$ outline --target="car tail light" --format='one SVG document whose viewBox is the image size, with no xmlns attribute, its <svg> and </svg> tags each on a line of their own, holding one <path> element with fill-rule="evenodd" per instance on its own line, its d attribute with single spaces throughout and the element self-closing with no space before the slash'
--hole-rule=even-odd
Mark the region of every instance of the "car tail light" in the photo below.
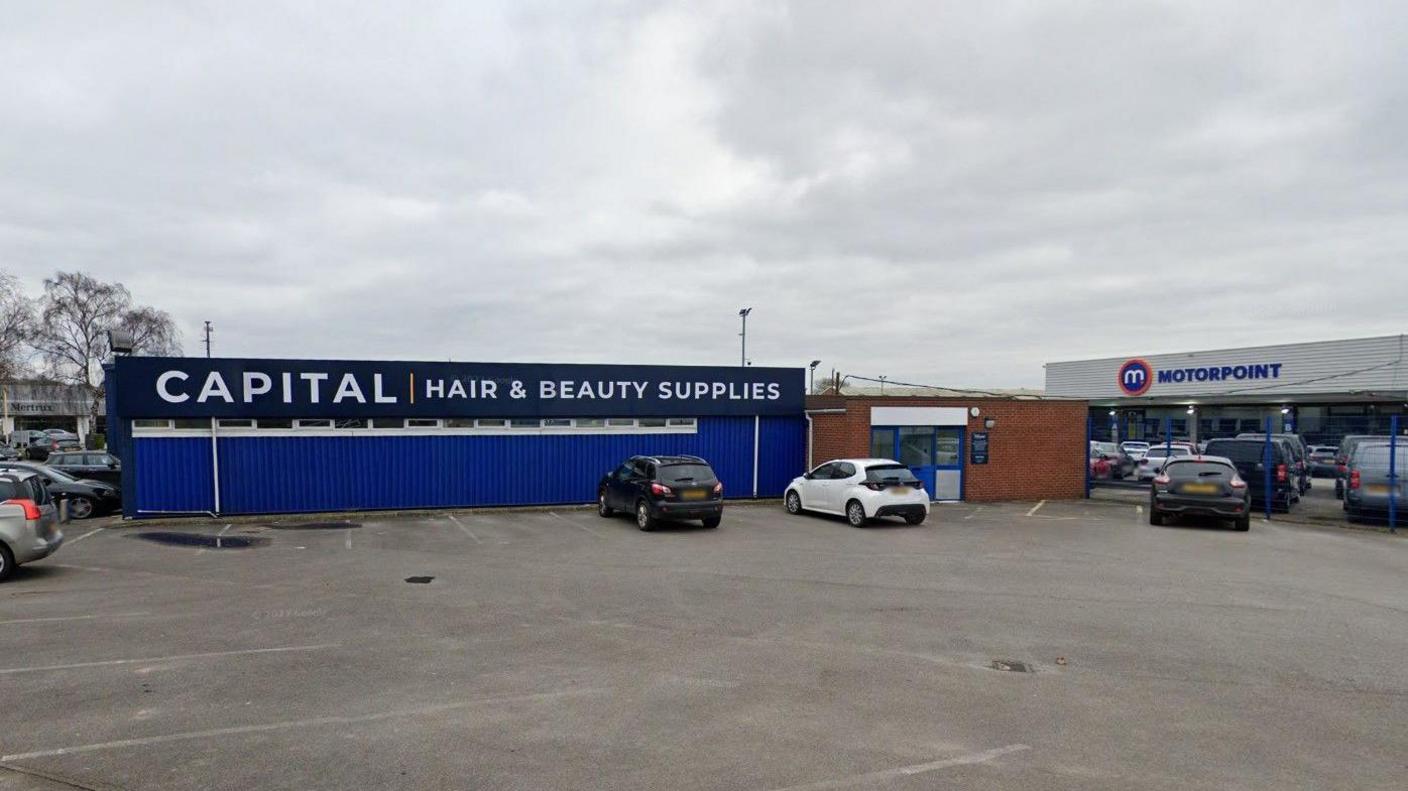
<svg viewBox="0 0 1408 791">
<path fill-rule="evenodd" d="M 1247 483 L 1239 477 L 1234 477 L 1228 484 L 1235 490 L 1247 489 Z"/>
<path fill-rule="evenodd" d="M 1342 463 L 1337 464 L 1337 472 L 1342 474 L 1347 472 L 1347 465 Z"/>
<path fill-rule="evenodd" d="M 716 483 L 713 489 L 713 494 L 717 496 L 722 496 L 724 489 L 722 482 L 716 482 Z"/>
<path fill-rule="evenodd" d="M 1154 484 L 1159 485 L 1168 485 L 1171 480 L 1169 476 L 1161 473 L 1153 479 Z"/>
<path fill-rule="evenodd" d="M 1276 467 L 1276 481 L 1279 483 L 1287 482 L 1288 476 L 1287 466 L 1284 464 L 1278 464 Z"/>
<path fill-rule="evenodd" d="M 4 501 L 4 504 L 11 505 L 18 505 L 23 507 L 26 520 L 39 520 L 42 516 L 39 508 L 33 500 L 16 498 Z"/>
<path fill-rule="evenodd" d="M 882 482 L 872 481 L 867 481 L 862 484 L 866 488 L 870 490 L 879 492 L 884 490 L 885 486 Z"/>
<path fill-rule="evenodd" d="M 1355 470 L 1349 474 L 1349 488 L 1351 489 L 1358 490 L 1361 486 L 1361 476 L 1359 471 Z"/>
<path fill-rule="evenodd" d="M 673 493 L 671 488 L 662 484 L 651 482 L 651 491 L 653 495 L 660 496 L 671 496 Z"/>
</svg>

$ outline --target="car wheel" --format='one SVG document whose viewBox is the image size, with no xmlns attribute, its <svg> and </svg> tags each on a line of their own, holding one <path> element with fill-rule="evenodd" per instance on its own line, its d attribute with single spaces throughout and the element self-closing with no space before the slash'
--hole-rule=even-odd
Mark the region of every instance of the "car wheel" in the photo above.
<svg viewBox="0 0 1408 791">
<path fill-rule="evenodd" d="M 604 518 L 610 517 L 614 514 L 614 510 L 607 505 L 605 492 L 599 492 L 598 501 L 598 515 Z"/>
<path fill-rule="evenodd" d="M 928 515 L 921 512 L 916 514 L 907 514 L 904 518 L 909 525 L 917 525 L 922 524 Z"/>
<path fill-rule="evenodd" d="M 856 500 L 852 500 L 847 504 L 846 511 L 846 516 L 849 523 L 854 527 L 863 527 L 867 521 L 864 509 L 860 502 Z"/>
<path fill-rule="evenodd" d="M 1151 507 L 1149 514 L 1149 524 L 1153 526 L 1162 526 L 1164 523 L 1164 515 L 1159 512 L 1158 510 Z"/>
<path fill-rule="evenodd" d="M 13 555 L 9 549 L 4 543 L 0 543 L 0 582 L 4 581 L 12 575 L 16 566 Z"/>
<path fill-rule="evenodd" d="M 1237 531 L 1246 532 L 1250 529 L 1250 515 L 1244 515 L 1235 521 L 1235 528 Z"/>
<path fill-rule="evenodd" d="M 84 520 L 93 516 L 95 508 L 93 500 L 89 498 L 81 496 L 77 496 L 69 499 L 68 514 L 71 519 L 80 520 Z"/>
<path fill-rule="evenodd" d="M 788 513 L 794 515 L 800 515 L 803 510 L 799 494 L 795 491 L 789 491 L 785 498 L 785 506 Z"/>
<path fill-rule="evenodd" d="M 716 529 L 721 523 L 721 515 L 713 516 L 702 518 L 702 524 L 705 529 Z"/>
<path fill-rule="evenodd" d="M 647 532 L 651 531 L 655 528 L 657 521 L 650 513 L 648 505 L 642 500 L 637 503 L 636 510 L 636 522 L 639 529 Z"/>
</svg>

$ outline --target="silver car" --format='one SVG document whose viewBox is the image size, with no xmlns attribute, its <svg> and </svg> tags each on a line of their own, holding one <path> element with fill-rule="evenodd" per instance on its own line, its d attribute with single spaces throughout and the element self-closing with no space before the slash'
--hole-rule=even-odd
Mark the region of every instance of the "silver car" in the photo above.
<svg viewBox="0 0 1408 791">
<path fill-rule="evenodd" d="M 1394 499 L 1396 508 L 1401 509 L 1404 505 L 1404 488 L 1405 467 L 1408 463 L 1408 442 L 1395 444 L 1393 463 L 1394 478 L 1390 480 L 1390 445 L 1386 442 L 1362 442 L 1356 446 L 1348 467 L 1348 479 L 1344 494 L 1343 508 L 1348 519 L 1386 516 L 1389 511 L 1390 496 Z"/>
<path fill-rule="evenodd" d="M 1170 445 L 1155 445 L 1151 446 L 1144 457 L 1140 459 L 1136 468 L 1136 476 L 1139 481 L 1152 480 L 1161 472 L 1165 463 L 1170 457 L 1187 456 L 1194 455 L 1188 445 L 1174 444 Z"/>
<path fill-rule="evenodd" d="M 64 539 L 59 527 L 59 516 L 56 504 L 37 473 L 10 469 L 0 474 L 0 582 L 8 579 L 19 565 L 47 557 L 60 547 Z"/>
<path fill-rule="evenodd" d="M 1119 444 L 1122 451 L 1136 463 L 1146 455 L 1150 447 L 1150 443 L 1141 441 L 1126 441 Z"/>
</svg>

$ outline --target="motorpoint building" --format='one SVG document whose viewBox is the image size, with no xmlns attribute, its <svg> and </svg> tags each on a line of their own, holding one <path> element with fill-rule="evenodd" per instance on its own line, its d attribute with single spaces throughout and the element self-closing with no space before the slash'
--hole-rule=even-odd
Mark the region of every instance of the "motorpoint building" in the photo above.
<svg viewBox="0 0 1408 791">
<path fill-rule="evenodd" d="M 1160 439 L 1167 420 L 1174 436 L 1200 440 L 1262 430 L 1268 417 L 1277 431 L 1297 431 L 1314 444 L 1333 444 L 1346 434 L 1388 432 L 1392 416 L 1408 413 L 1408 366 L 1404 365 L 1405 335 L 1364 338 L 1046 363 L 1045 395 L 1089 400 L 1092 437 L 1105 440 Z"/>
</svg>

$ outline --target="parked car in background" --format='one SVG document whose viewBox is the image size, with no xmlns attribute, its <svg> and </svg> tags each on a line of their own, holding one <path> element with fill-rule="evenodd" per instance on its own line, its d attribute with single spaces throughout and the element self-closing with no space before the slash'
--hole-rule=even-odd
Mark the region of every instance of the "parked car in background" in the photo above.
<svg viewBox="0 0 1408 791">
<path fill-rule="evenodd" d="M 1364 441 L 1357 444 L 1348 466 L 1349 470 L 1344 495 L 1343 509 L 1348 520 L 1353 521 L 1365 516 L 1382 517 L 1388 514 L 1390 496 L 1395 497 L 1399 506 L 1403 505 L 1405 466 L 1408 462 L 1408 443 L 1399 443 L 1393 449 L 1388 442 L 1374 441 Z M 1392 449 L 1395 478 L 1390 480 L 1390 455 Z"/>
<path fill-rule="evenodd" d="M 64 538 L 59 526 L 54 498 L 44 485 L 39 475 L 25 470 L 12 470 L 0 473 L 0 582 L 10 578 L 18 565 L 41 559 L 50 555 L 60 547 Z"/>
<path fill-rule="evenodd" d="M 109 484 L 94 480 L 81 480 L 45 465 L 31 462 L 0 462 L 0 471 L 9 472 L 20 471 L 37 475 L 51 493 L 62 496 L 68 500 L 68 514 L 70 518 L 80 520 L 113 512 L 121 508 L 121 494 L 117 488 Z"/>
<path fill-rule="evenodd" d="M 1133 473 L 1135 462 L 1114 442 L 1092 442 L 1092 453 L 1096 454 L 1109 463 L 1110 469 L 1110 477 L 1114 479 L 1122 479 Z"/>
<path fill-rule="evenodd" d="M 1091 480 L 1114 480 L 1114 465 L 1108 457 L 1098 449 L 1097 443 L 1091 443 L 1089 450 L 1088 465 L 1088 475 Z"/>
<path fill-rule="evenodd" d="M 1161 472 L 1164 464 L 1168 459 L 1173 458 L 1194 455 L 1187 445 L 1175 444 L 1171 446 L 1155 444 L 1151 446 L 1145 457 L 1141 459 L 1136 469 L 1137 480 L 1142 481 L 1151 480 Z"/>
<path fill-rule="evenodd" d="M 1142 441 L 1126 441 L 1120 443 L 1120 448 L 1131 459 L 1133 463 L 1137 464 L 1138 460 L 1144 457 L 1150 447 L 1150 443 Z"/>
<path fill-rule="evenodd" d="M 0 461 L 7 460 L 19 460 L 19 452 L 13 447 L 7 443 L 3 444 L 0 444 Z"/>
<path fill-rule="evenodd" d="M 46 463 L 48 467 L 64 472 L 76 478 L 99 481 L 120 487 L 121 464 L 116 457 L 104 451 L 64 451 L 51 454 Z"/>
<path fill-rule="evenodd" d="M 45 460 L 50 453 L 66 449 L 81 449 L 81 445 L 77 440 L 76 435 L 64 436 L 55 436 L 46 431 L 30 430 L 16 430 L 11 434 L 9 443 L 17 452 L 21 458 L 39 461 Z"/>
<path fill-rule="evenodd" d="M 1348 466 L 1350 458 L 1358 444 L 1367 440 L 1389 440 L 1388 435 L 1347 435 L 1339 442 L 1336 458 L 1336 469 L 1335 492 L 1336 497 L 1342 499 L 1349 472 Z"/>
<path fill-rule="evenodd" d="M 887 516 L 901 516 L 912 526 L 924 522 L 929 512 L 930 496 L 907 466 L 891 459 L 839 459 L 825 463 L 790 482 L 784 496 L 785 509 L 794 516 L 808 511 L 843 515 L 853 527 L 863 527 L 870 519 Z"/>
<path fill-rule="evenodd" d="M 1337 473 L 1336 459 L 1338 450 L 1338 446 L 1326 445 L 1315 445 L 1309 447 L 1309 454 L 1310 472 L 1312 477 L 1331 478 L 1335 477 Z"/>
<path fill-rule="evenodd" d="M 598 511 L 600 516 L 609 517 L 619 510 L 634 514 L 638 529 L 650 532 L 665 519 L 700 519 L 706 528 L 717 528 L 721 522 L 723 510 L 723 486 L 707 461 L 697 456 L 633 456 L 601 479 L 598 489 Z"/>
<path fill-rule="evenodd" d="M 1308 446 L 1300 435 L 1292 433 L 1272 433 L 1273 439 L 1283 440 L 1289 444 L 1292 455 L 1291 471 L 1296 480 L 1299 494 L 1303 494 L 1311 489 L 1312 484 L 1309 459 Z M 1267 436 L 1263 433 L 1239 433 L 1235 438 L 1242 439 L 1263 439 Z"/>
<path fill-rule="evenodd" d="M 1267 445 L 1264 439 L 1217 439 L 1209 441 L 1206 455 L 1225 458 L 1231 461 L 1241 477 L 1248 484 L 1249 496 L 1254 507 L 1264 507 L 1269 498 L 1273 509 L 1288 511 L 1299 498 L 1298 485 L 1291 469 L 1292 459 L 1288 442 L 1270 442 L 1271 488 L 1267 489 L 1265 460 Z"/>
<path fill-rule="evenodd" d="M 46 428 L 42 432 L 59 441 L 63 447 L 82 448 L 80 437 L 76 433 L 60 428 Z"/>
<path fill-rule="evenodd" d="M 1197 515 L 1234 520 L 1236 530 L 1247 531 L 1250 525 L 1251 502 L 1248 483 L 1240 476 L 1235 464 L 1230 459 L 1214 456 L 1193 455 L 1170 458 L 1152 482 L 1149 519 L 1151 525 L 1163 525 L 1166 519 L 1184 515 Z"/>
</svg>

